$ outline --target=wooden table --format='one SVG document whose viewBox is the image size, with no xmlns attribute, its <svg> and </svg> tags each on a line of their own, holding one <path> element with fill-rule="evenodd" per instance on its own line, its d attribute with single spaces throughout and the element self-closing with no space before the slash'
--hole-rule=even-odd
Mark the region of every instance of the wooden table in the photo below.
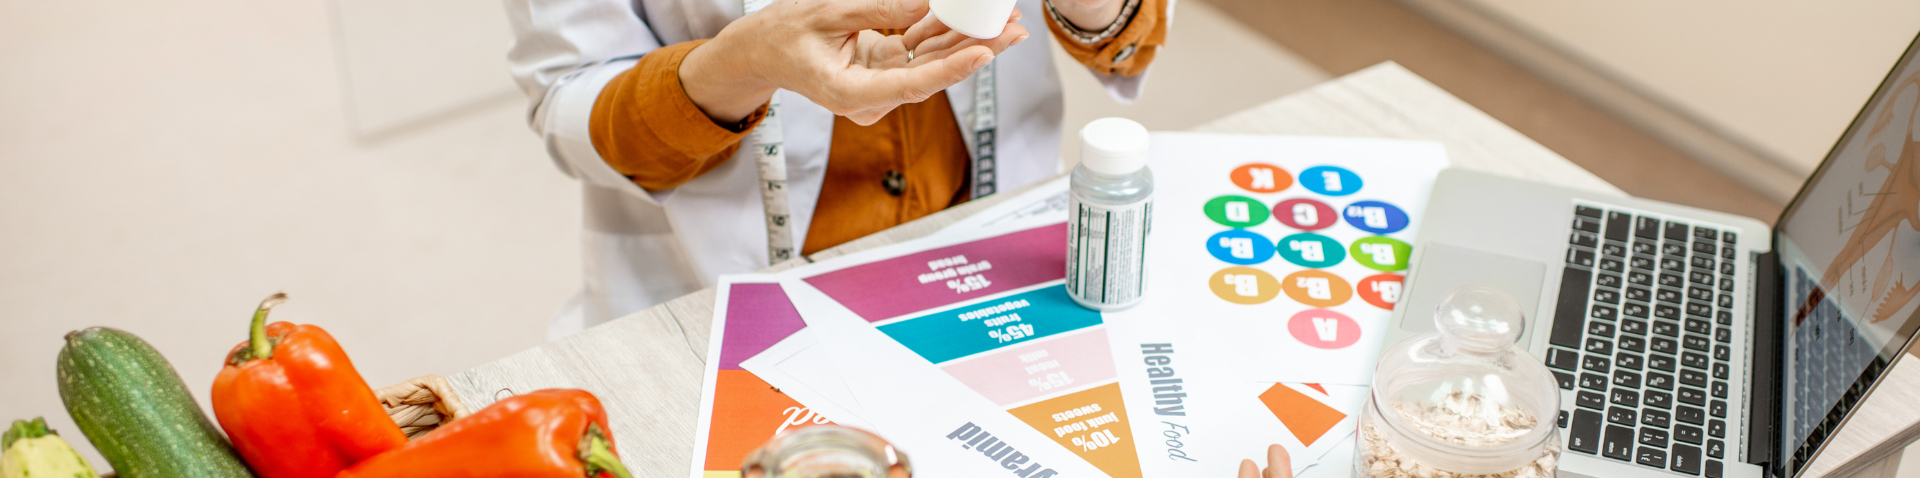
<svg viewBox="0 0 1920 478">
<path fill-rule="evenodd" d="M 508 394 L 555 387 L 580 388 L 595 392 L 608 408 L 612 428 L 618 432 L 623 459 L 638 476 L 681 477 L 691 470 L 692 446 L 715 295 L 714 289 L 708 288 L 557 341 L 518 353 L 449 377 L 460 399 L 476 410 Z M 1590 190 L 1625 195 L 1611 185 L 1396 64 L 1384 63 L 1228 116 L 1193 129 L 1201 132 L 1401 138 L 1444 142 L 1453 166 Z M 1018 193 L 1012 191 L 965 204 L 813 255 L 815 261 L 921 237 Z M 770 272 L 806 264 L 804 259 L 776 265 Z"/>
</svg>

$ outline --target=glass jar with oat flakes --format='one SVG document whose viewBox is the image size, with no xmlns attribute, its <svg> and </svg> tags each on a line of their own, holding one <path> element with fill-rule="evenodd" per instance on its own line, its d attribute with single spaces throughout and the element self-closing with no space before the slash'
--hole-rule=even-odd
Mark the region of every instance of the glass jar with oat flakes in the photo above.
<svg viewBox="0 0 1920 478">
<path fill-rule="evenodd" d="M 1388 348 L 1378 363 L 1370 398 L 1362 412 L 1356 447 L 1355 476 L 1373 478 L 1545 478 L 1553 476 L 1562 447 L 1555 424 L 1559 409 L 1559 393 L 1554 376 L 1544 365 L 1516 344 L 1526 325 L 1520 305 L 1505 293 L 1489 287 L 1467 286 L 1448 292 L 1434 312 L 1435 332 L 1412 337 Z"/>
</svg>

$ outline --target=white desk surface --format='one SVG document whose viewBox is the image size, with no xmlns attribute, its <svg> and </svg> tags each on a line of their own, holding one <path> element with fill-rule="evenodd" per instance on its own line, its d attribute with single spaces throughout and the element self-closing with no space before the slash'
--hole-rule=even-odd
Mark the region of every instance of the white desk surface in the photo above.
<svg viewBox="0 0 1920 478">
<path fill-rule="evenodd" d="M 639 476 L 683 477 L 691 468 L 693 437 L 701 393 L 701 384 L 715 295 L 711 287 L 555 342 L 526 350 L 448 377 L 460 398 L 475 410 L 493 403 L 499 395 L 558 387 L 586 389 L 599 396 L 607 408 L 625 462 Z M 1430 140 L 1444 143 L 1453 166 L 1614 194 L 1625 193 L 1398 65 L 1384 63 L 1195 127 L 1196 132 L 1372 137 Z M 1891 371 L 1898 379 L 1902 390 L 1877 394 L 1861 411 L 1899 420 L 1861 420 L 1875 424 L 1850 427 L 1835 437 L 1830 451 L 1811 468 L 1830 471 L 1920 419 L 1920 407 L 1903 407 L 1920 395 L 1920 373 L 1909 363 Z M 1016 194 L 1017 190 L 965 204 L 813 255 L 813 261 L 920 237 Z M 778 270 L 802 264 L 798 259 L 769 269 Z M 1312 470 L 1317 477 L 1332 470 Z"/>
</svg>

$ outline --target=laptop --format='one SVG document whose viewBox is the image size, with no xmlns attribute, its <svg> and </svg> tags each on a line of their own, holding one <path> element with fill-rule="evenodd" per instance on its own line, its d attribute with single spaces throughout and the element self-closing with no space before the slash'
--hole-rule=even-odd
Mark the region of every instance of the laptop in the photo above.
<svg viewBox="0 0 1920 478">
<path fill-rule="evenodd" d="M 1406 298 L 1390 320 L 1386 343 L 1433 330 L 1432 312 L 1444 293 L 1463 284 L 1489 285 L 1506 291 L 1532 312 L 1521 343 L 1552 370 L 1562 391 L 1558 425 L 1563 442 L 1560 476 L 1607 477 L 1703 476 L 1737 478 L 1798 476 L 1901 356 L 1920 321 L 1920 115 L 1920 41 L 1916 39 L 1772 228 L 1754 219 L 1659 202 L 1551 186 L 1460 170 L 1440 173 L 1414 248 Z"/>
</svg>

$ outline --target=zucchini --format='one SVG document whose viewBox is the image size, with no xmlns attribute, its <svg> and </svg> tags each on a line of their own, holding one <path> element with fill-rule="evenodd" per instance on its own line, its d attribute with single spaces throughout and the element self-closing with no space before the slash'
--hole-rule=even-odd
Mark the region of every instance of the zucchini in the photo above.
<svg viewBox="0 0 1920 478">
<path fill-rule="evenodd" d="M 221 432 L 210 422 L 172 366 L 146 342 L 131 333 L 111 328 L 95 327 L 69 333 L 58 358 L 57 373 L 61 398 L 76 424 L 122 478 L 175 477 L 241 478 L 254 476 Z"/>
<path fill-rule="evenodd" d="M 48 427 L 43 419 L 37 417 L 32 421 L 16 420 L 0 441 L 0 474 L 0 478 L 99 478 L 89 463 Z"/>
</svg>

